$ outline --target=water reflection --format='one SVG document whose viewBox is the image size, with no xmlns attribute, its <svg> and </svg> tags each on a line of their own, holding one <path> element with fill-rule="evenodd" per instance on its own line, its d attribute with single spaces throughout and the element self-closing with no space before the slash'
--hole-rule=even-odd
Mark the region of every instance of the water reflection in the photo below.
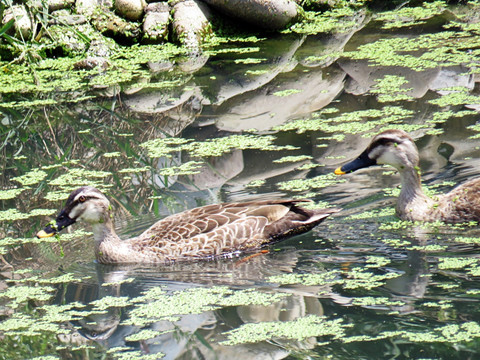
<svg viewBox="0 0 480 360">
<path fill-rule="evenodd" d="M 298 263 L 298 253 L 294 249 L 271 254 L 259 253 L 252 255 L 218 261 L 193 263 L 189 264 L 178 263 L 167 266 L 152 267 L 135 265 L 123 266 L 110 266 L 99 264 L 76 264 L 68 271 L 92 276 L 89 282 L 67 285 L 59 294 L 56 302 L 63 303 L 77 302 L 88 306 L 81 311 L 90 311 L 96 308 L 91 305 L 106 297 L 127 297 L 133 300 L 128 307 L 110 307 L 103 311 L 97 311 L 72 323 L 82 337 L 100 343 L 107 348 L 113 348 L 119 346 L 132 346 L 148 353 L 164 353 L 168 359 L 188 358 L 194 354 L 201 354 L 208 358 L 229 358 L 234 354 L 245 358 L 259 352 L 278 358 L 285 358 L 290 352 L 283 348 L 281 339 L 277 344 L 262 343 L 233 346 L 225 346 L 220 343 L 226 339 L 224 333 L 245 323 L 255 323 L 293 320 L 309 315 L 323 315 L 322 303 L 317 294 L 321 288 L 317 286 L 296 286 L 279 288 L 265 281 L 270 276 L 293 272 Z M 270 305 L 243 305 L 199 313 L 180 315 L 177 320 L 160 320 L 149 323 L 148 329 L 160 332 L 160 335 L 146 341 L 128 341 L 129 336 L 140 331 L 141 327 L 123 324 L 132 309 L 138 296 L 149 289 L 161 287 L 167 294 L 198 287 L 223 286 L 225 285 L 237 289 L 255 288 L 264 292 L 280 291 L 289 295 Z M 289 348 L 312 349 L 316 342 L 314 337 L 305 340 L 287 343 Z M 66 338 L 63 341 L 73 341 Z"/>
</svg>

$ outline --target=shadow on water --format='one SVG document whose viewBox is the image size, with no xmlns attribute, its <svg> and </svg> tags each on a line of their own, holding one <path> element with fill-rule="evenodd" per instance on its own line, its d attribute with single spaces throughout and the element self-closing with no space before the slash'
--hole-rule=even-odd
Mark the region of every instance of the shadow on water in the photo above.
<svg viewBox="0 0 480 360">
<path fill-rule="evenodd" d="M 66 92 L 58 92 L 55 105 L 39 106 L 24 101 L 32 94 L 5 94 L 1 105 L 0 210 L 0 359 L 27 358 L 50 355 L 57 358 L 165 358 L 170 359 L 293 358 L 416 358 L 471 359 L 478 358 L 480 274 L 478 225 L 414 224 L 398 220 L 393 212 L 400 178 L 389 168 L 372 168 L 339 178 L 332 173 L 337 166 L 357 156 L 369 142 L 372 135 L 385 128 L 402 128 L 410 133 L 419 147 L 424 186 L 431 193 L 447 191 L 460 182 L 480 175 L 479 99 L 477 82 L 478 36 L 473 16 L 456 18 L 457 7 L 406 26 L 393 27 L 393 20 L 360 13 L 345 23 L 344 32 L 300 35 L 285 34 L 271 39 L 230 43 L 188 62 L 169 60 L 142 62 L 140 75 L 118 84 L 99 84 L 74 96 L 94 96 L 86 101 L 70 102 Z M 311 198 L 317 207 L 338 206 L 344 210 L 310 232 L 255 252 L 218 260 L 157 266 L 108 266 L 94 263 L 92 235 L 80 225 L 48 243 L 32 236 L 57 213 L 70 191 L 88 183 L 107 193 L 114 207 L 117 233 L 123 238 L 135 237 L 158 219 L 191 208 L 212 203 L 286 197 Z M 91 77 L 99 83 L 101 74 Z"/>
</svg>

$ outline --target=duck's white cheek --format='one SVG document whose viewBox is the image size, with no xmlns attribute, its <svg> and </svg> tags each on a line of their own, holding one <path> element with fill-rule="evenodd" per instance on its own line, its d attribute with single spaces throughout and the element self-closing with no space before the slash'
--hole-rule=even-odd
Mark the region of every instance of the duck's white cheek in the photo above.
<svg viewBox="0 0 480 360">
<path fill-rule="evenodd" d="M 77 206 L 73 208 L 68 215 L 71 219 L 76 219 L 80 217 L 84 209 L 80 206 Z"/>
<path fill-rule="evenodd" d="M 95 206 L 93 206 L 89 204 L 90 205 L 87 205 L 78 219 L 89 223 L 95 223 L 99 222 L 102 217 L 102 215 Z"/>
<path fill-rule="evenodd" d="M 377 158 L 377 164 L 383 164 L 390 165 L 398 169 L 404 168 L 403 167 L 403 165 L 401 161 L 397 156 L 392 153 L 387 151 Z"/>
</svg>

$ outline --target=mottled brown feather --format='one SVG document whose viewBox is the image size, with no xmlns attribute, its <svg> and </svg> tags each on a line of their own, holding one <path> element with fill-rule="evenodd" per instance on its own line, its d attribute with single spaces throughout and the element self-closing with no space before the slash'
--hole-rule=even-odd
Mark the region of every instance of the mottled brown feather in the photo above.
<svg viewBox="0 0 480 360">
<path fill-rule="evenodd" d="M 84 220 L 92 224 L 96 243 L 95 252 L 98 261 L 102 263 L 133 263 L 146 262 L 151 263 L 208 258 L 223 255 L 237 251 L 243 251 L 260 247 L 266 244 L 280 240 L 286 237 L 305 232 L 322 222 L 325 218 L 340 210 L 336 209 L 306 210 L 296 205 L 310 200 L 277 200 L 255 201 L 240 203 L 228 203 L 209 205 L 185 211 L 162 219 L 138 236 L 124 241 L 120 240 L 114 230 L 108 199 L 96 189 L 91 187 L 83 187 L 73 192 L 61 214 L 69 215 L 69 212 L 77 216 L 74 220 Z M 87 201 L 78 204 L 75 199 L 82 195 L 89 196 Z"/>
</svg>

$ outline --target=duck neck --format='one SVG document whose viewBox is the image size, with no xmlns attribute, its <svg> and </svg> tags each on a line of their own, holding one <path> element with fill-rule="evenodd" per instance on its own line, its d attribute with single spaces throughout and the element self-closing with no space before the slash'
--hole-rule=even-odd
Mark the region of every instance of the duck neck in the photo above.
<svg viewBox="0 0 480 360">
<path fill-rule="evenodd" d="M 108 262 L 107 259 L 109 259 L 114 252 L 127 245 L 119 238 L 114 229 L 113 221 L 110 216 L 105 216 L 102 221 L 92 224 L 92 229 L 94 234 L 95 246 L 95 254 L 98 261 L 103 263 Z"/>
<path fill-rule="evenodd" d="M 423 193 L 421 184 L 420 173 L 417 167 L 409 167 L 400 171 L 401 181 L 401 190 L 397 205 L 397 212 L 402 219 L 411 220 L 415 221 L 416 220 L 424 219 L 433 208 L 433 200 Z"/>
</svg>

